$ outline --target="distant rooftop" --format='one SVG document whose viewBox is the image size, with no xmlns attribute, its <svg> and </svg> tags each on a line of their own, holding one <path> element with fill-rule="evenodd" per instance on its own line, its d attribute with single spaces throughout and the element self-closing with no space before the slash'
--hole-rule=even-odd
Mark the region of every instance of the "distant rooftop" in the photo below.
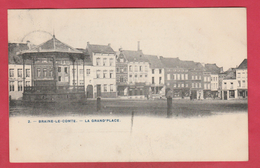
<svg viewBox="0 0 260 168">
<path fill-rule="evenodd" d="M 237 69 L 247 69 L 247 59 L 244 59 L 242 63 L 239 65 Z"/>
<path fill-rule="evenodd" d="M 151 68 L 164 68 L 164 66 L 161 61 L 157 56 L 153 55 L 144 55 L 144 57 L 148 59 L 149 63 L 151 64 Z"/>
<path fill-rule="evenodd" d="M 145 57 L 144 56 L 144 55 L 141 50 L 137 51 L 129 50 L 121 50 L 121 52 L 129 62 L 149 62 L 149 60 Z"/>
<path fill-rule="evenodd" d="M 90 44 L 88 41 L 87 47 L 89 50 L 89 52 L 97 53 L 106 54 L 115 54 L 115 51 L 111 48 L 110 44 L 106 45 L 104 45 Z"/>
</svg>

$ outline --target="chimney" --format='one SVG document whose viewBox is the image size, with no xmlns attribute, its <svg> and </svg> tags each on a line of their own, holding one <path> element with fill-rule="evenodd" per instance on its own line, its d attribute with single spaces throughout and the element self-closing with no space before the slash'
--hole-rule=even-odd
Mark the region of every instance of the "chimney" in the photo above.
<svg viewBox="0 0 260 168">
<path fill-rule="evenodd" d="M 109 48 L 111 45 L 109 42 L 108 44 Z"/>
<path fill-rule="evenodd" d="M 137 48 L 138 46 L 137 50 L 140 51 L 140 41 L 138 41 L 138 45 Z"/>
</svg>

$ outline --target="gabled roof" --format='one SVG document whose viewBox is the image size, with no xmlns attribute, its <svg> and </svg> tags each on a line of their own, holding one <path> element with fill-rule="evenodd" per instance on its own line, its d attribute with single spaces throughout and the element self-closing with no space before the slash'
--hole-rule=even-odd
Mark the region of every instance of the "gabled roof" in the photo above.
<svg viewBox="0 0 260 168">
<path fill-rule="evenodd" d="M 28 50 L 23 53 L 45 52 L 58 52 L 75 53 L 82 53 L 82 52 L 64 43 L 60 41 L 53 35 L 53 38 L 41 44 L 31 48 L 31 49 Z"/>
<path fill-rule="evenodd" d="M 145 58 L 147 58 L 151 66 L 151 68 L 164 68 L 164 66 L 161 61 L 157 56 L 153 55 L 144 55 Z"/>
<path fill-rule="evenodd" d="M 247 69 L 247 59 L 244 59 L 242 63 L 239 65 L 237 69 Z"/>
<path fill-rule="evenodd" d="M 215 64 L 205 64 L 205 70 L 212 73 L 213 74 L 219 74 L 221 72 L 221 68 L 220 68 Z"/>
<path fill-rule="evenodd" d="M 121 50 L 121 52 L 125 57 L 128 61 L 129 62 L 149 62 L 149 60 L 145 57 L 144 56 L 144 55 L 141 50 L 137 51 L 127 50 Z"/>
<path fill-rule="evenodd" d="M 161 57 L 160 59 L 165 68 L 176 68 L 180 67 L 180 64 L 181 62 L 179 58 L 167 58 Z"/>
<path fill-rule="evenodd" d="M 236 68 L 232 68 L 228 69 L 225 73 L 227 74 L 224 79 L 236 79 Z"/>
<path fill-rule="evenodd" d="M 109 46 L 111 45 L 105 45 L 89 44 L 88 42 L 87 47 L 89 50 L 89 52 L 95 53 L 110 54 L 115 54 L 115 51 Z"/>
</svg>

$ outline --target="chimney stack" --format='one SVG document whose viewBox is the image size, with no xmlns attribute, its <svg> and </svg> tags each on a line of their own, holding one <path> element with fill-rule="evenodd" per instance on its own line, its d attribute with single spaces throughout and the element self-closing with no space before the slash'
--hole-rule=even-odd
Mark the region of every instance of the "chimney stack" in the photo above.
<svg viewBox="0 0 260 168">
<path fill-rule="evenodd" d="M 109 42 L 108 44 L 109 48 L 111 45 Z"/>
<path fill-rule="evenodd" d="M 138 41 L 138 48 L 137 48 L 139 52 L 140 50 L 140 41 Z"/>
</svg>

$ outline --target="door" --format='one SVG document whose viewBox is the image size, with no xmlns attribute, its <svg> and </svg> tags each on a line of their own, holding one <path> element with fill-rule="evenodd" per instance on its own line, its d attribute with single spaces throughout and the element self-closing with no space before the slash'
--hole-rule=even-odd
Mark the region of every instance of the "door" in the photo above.
<svg viewBox="0 0 260 168">
<path fill-rule="evenodd" d="M 224 100 L 227 100 L 227 91 L 224 91 Z"/>
<path fill-rule="evenodd" d="M 87 98 L 93 98 L 93 86 L 92 85 L 88 85 L 87 88 Z"/>
</svg>

